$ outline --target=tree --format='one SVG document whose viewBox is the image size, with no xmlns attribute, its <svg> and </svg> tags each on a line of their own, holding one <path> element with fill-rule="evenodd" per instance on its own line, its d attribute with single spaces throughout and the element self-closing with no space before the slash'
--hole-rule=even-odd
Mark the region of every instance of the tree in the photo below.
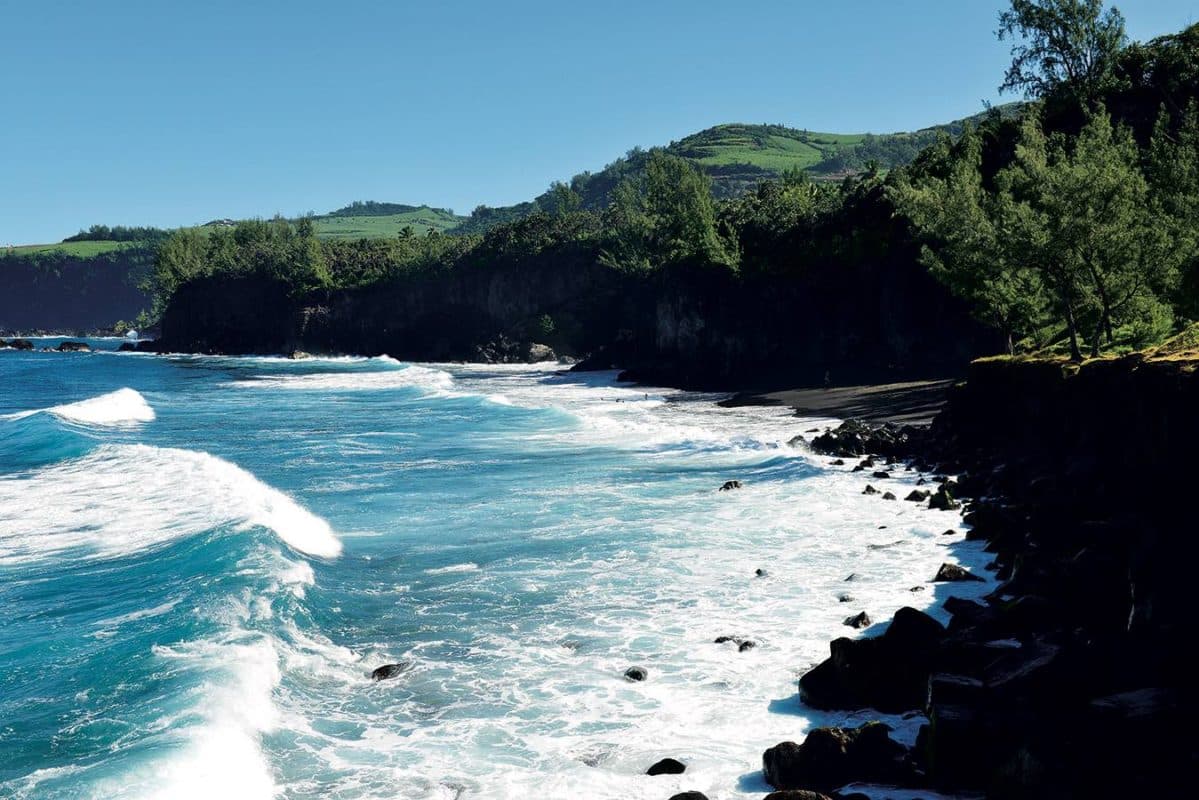
<svg viewBox="0 0 1199 800">
<path fill-rule="evenodd" d="M 560 216 L 579 211 L 582 205 L 582 198 L 571 186 L 556 180 L 550 187 L 549 191 L 541 198 L 540 202 L 546 212 L 552 215 Z"/>
<path fill-rule="evenodd" d="M 998 35 L 1001 40 L 1020 40 L 1012 49 L 1013 61 L 1000 88 L 1002 92 L 1021 91 L 1029 98 L 1044 98 L 1065 84 L 1084 102 L 1094 99 L 1110 78 L 1116 58 L 1126 42 L 1124 19 L 1116 7 L 1103 11 L 1103 0 L 1012 0 L 1011 9 L 1001 14 Z"/>
<path fill-rule="evenodd" d="M 994 326 L 1004 335 L 1009 353 L 1015 353 L 1015 341 L 1034 332 L 1044 321 L 1048 302 L 1041 272 L 1029 263 L 1023 243 L 1009 231 L 1015 221 L 1010 198 L 985 190 L 982 178 L 982 138 L 976 131 L 968 129 L 956 147 L 951 150 L 947 137 L 938 144 L 939 151 L 930 150 L 926 158 L 939 160 L 945 177 L 931 176 L 915 185 L 901 175 L 891 191 L 897 206 L 923 234 L 922 259 L 932 275 L 973 305 L 977 316 Z"/>
<path fill-rule="evenodd" d="M 1084 324 L 1089 322 L 1091 354 L 1097 357 L 1104 342 L 1114 344 L 1114 327 L 1122 322 L 1158 328 L 1169 322 L 1169 310 L 1160 299 L 1175 280 L 1174 256 L 1165 227 L 1154 217 L 1148 184 L 1139 167 L 1140 152 L 1127 129 L 1113 126 L 1109 116 L 1102 109 L 1091 116 L 1076 140 L 1046 138 L 1034 113 L 1026 121 L 1014 164 L 996 178 L 1004 203 L 1010 203 L 1010 235 L 1028 264 L 1040 269 L 1065 320 L 1072 359 L 1081 359 L 1080 341 L 1088 336 Z"/>
<path fill-rule="evenodd" d="M 613 191 L 612 200 L 603 222 L 608 236 L 600 258 L 605 264 L 622 268 L 647 269 L 669 263 L 697 261 L 734 266 L 735 260 L 717 232 L 715 206 L 712 198 L 710 179 L 684 159 L 655 150 L 648 157 L 644 174 L 639 178 L 625 178 Z"/>
</svg>

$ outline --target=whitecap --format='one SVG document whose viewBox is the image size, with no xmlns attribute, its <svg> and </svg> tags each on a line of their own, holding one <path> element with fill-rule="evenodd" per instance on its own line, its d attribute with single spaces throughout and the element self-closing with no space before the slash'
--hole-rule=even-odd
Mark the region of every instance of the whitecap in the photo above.
<svg viewBox="0 0 1199 800">
<path fill-rule="evenodd" d="M 230 524 L 242 529 L 257 525 L 268 528 L 293 549 L 312 556 L 335 557 L 341 553 L 341 544 L 326 521 L 303 508 L 295 500 L 234 464 L 204 452 L 139 445 L 104 445 L 87 455 L 22 475 L 0 477 L 0 563 L 22 563 L 79 550 L 104 557 L 119 556 Z"/>
<path fill-rule="evenodd" d="M 115 391 L 77 402 L 3 415 L 0 419 L 15 420 L 22 419 L 40 413 L 47 413 L 65 421 L 84 424 L 108 426 L 115 426 L 141 422 L 152 422 L 156 417 L 154 410 L 140 393 L 130 388 L 123 388 Z"/>
</svg>

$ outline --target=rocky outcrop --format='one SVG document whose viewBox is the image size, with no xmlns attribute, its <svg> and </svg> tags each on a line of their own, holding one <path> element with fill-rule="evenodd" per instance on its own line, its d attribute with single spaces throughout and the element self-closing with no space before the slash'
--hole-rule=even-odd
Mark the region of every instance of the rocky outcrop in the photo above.
<svg viewBox="0 0 1199 800">
<path fill-rule="evenodd" d="M 890 727 L 874 721 L 856 729 L 838 728 L 816 728 L 809 733 L 803 743 L 783 742 L 765 751 L 763 755 L 763 773 L 767 782 L 776 789 L 795 790 L 832 791 L 848 783 L 857 781 L 895 784 L 907 782 L 911 777 L 911 770 L 906 761 L 907 749 L 890 738 Z"/>
<path fill-rule="evenodd" d="M 801 699 L 810 706 L 823 709 L 854 709 L 871 707 L 890 714 L 920 708 L 926 697 L 928 678 L 945 634 L 944 628 L 928 615 L 911 608 L 903 608 L 897 613 L 885 633 L 879 637 L 858 639 L 840 638 L 830 643 L 831 657 L 800 678 Z"/>
<path fill-rule="evenodd" d="M 75 341 L 63 341 L 54 349 L 59 352 L 89 352 L 93 349 L 87 343 Z"/>
</svg>

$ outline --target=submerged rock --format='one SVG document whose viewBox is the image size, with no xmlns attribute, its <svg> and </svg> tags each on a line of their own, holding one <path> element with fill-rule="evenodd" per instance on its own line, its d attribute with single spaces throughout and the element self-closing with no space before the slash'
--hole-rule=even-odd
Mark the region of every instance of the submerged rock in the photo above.
<svg viewBox="0 0 1199 800">
<path fill-rule="evenodd" d="M 93 349 L 87 343 L 75 341 L 64 341 L 55 348 L 59 352 L 89 352 Z"/>
<path fill-rule="evenodd" d="M 877 489 L 871 485 L 868 484 L 863 491 L 862 494 L 867 495 L 876 495 L 879 493 Z"/>
<path fill-rule="evenodd" d="M 847 618 L 843 621 L 843 625 L 857 629 L 862 629 L 870 626 L 873 622 L 866 612 L 864 611 Z"/>
<path fill-rule="evenodd" d="M 890 501 L 895 501 L 898 499 L 896 495 L 889 491 L 883 494 L 882 499 Z"/>
<path fill-rule="evenodd" d="M 651 766 L 645 773 L 650 776 L 683 774 L 686 770 L 686 765 L 676 759 L 670 758 L 664 758 Z"/>
<path fill-rule="evenodd" d="M 634 682 L 640 682 L 646 680 L 648 676 L 648 673 L 646 669 L 638 666 L 634 666 L 627 669 L 624 673 L 625 679 Z"/>
<path fill-rule="evenodd" d="M 984 578 L 974 575 L 964 568 L 955 564 L 943 563 L 934 577 L 933 582 L 951 582 L 972 581 L 985 582 Z"/>
<path fill-rule="evenodd" d="M 929 508 L 939 510 L 956 510 L 961 507 L 960 503 L 955 500 L 949 488 L 943 485 L 929 500 Z"/>
<path fill-rule="evenodd" d="M 728 480 L 720 487 L 719 491 L 730 491 L 743 488 L 742 482 L 739 480 Z"/>
<path fill-rule="evenodd" d="M 373 670 L 370 676 L 373 681 L 380 681 L 395 678 L 410 670 L 413 666 L 412 662 L 406 661 L 396 663 L 383 665 Z"/>
</svg>

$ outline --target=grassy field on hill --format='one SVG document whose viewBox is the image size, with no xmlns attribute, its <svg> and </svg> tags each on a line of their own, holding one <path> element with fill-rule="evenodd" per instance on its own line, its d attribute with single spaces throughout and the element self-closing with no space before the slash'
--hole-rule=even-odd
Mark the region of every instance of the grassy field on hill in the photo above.
<svg viewBox="0 0 1199 800">
<path fill-rule="evenodd" d="M 124 249 L 136 244 L 129 242 L 103 241 L 79 241 L 48 244 L 22 245 L 10 248 L 6 247 L 0 248 L 0 256 L 5 254 L 20 256 L 54 252 L 81 258 L 87 258 Z"/>
<path fill-rule="evenodd" d="M 385 237 L 394 237 L 406 226 L 410 226 L 418 234 L 424 234 L 430 227 L 443 233 L 461 223 L 464 218 L 456 216 L 445 210 L 423 206 L 412 210 L 389 214 L 344 215 L 338 212 L 313 218 L 318 236 L 327 239 L 355 239 Z"/>
<path fill-rule="evenodd" d="M 789 168 L 811 169 L 827 159 L 863 142 L 866 138 L 866 134 L 836 134 L 809 132 L 777 126 L 730 124 L 717 126 L 687 137 L 668 148 L 673 153 L 687 158 L 707 167 L 738 165 L 749 165 L 773 172 L 780 172 Z"/>
</svg>

